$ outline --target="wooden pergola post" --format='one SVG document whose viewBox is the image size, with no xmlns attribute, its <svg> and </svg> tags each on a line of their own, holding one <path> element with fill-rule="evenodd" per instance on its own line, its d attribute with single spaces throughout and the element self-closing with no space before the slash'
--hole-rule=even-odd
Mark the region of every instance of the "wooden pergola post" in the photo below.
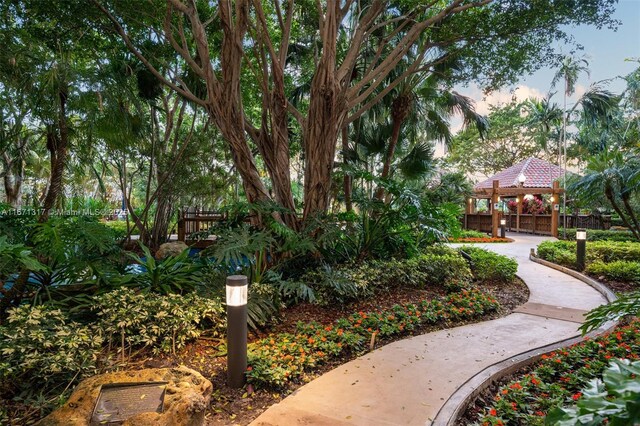
<svg viewBox="0 0 640 426">
<path fill-rule="evenodd" d="M 499 180 L 494 180 L 493 183 L 491 201 L 492 223 L 492 238 L 498 238 L 499 219 L 500 219 L 498 210 L 496 207 L 499 202 Z"/>
<path fill-rule="evenodd" d="M 553 237 L 558 237 L 559 213 L 559 209 L 560 208 L 556 209 L 556 205 L 560 206 L 559 205 L 559 198 L 560 194 L 559 187 L 559 182 L 554 180 L 553 185 L 552 199 L 551 214 L 551 233 Z"/>
<path fill-rule="evenodd" d="M 520 217 L 522 213 L 522 206 L 524 195 L 520 194 L 518 194 L 516 199 L 517 201 L 517 212 L 516 225 L 516 229 L 519 234 L 520 231 Z"/>
</svg>

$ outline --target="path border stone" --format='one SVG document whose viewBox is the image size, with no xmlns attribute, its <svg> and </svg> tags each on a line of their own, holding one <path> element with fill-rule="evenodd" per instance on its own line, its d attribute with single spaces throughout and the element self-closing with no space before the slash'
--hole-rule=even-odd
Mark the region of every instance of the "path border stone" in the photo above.
<svg viewBox="0 0 640 426">
<path fill-rule="evenodd" d="M 430 425 L 435 426 L 453 426 L 465 412 L 469 404 L 481 393 L 497 381 L 528 365 L 532 364 L 540 360 L 542 356 L 556 350 L 567 347 L 582 341 L 587 337 L 592 338 L 610 331 L 617 325 L 618 321 L 609 321 L 600 328 L 589 333 L 585 336 L 576 336 L 530 350 L 493 364 L 487 367 L 466 381 L 454 392 L 440 409 Z M 616 295 L 605 285 L 581 273 L 542 259 L 535 255 L 535 249 L 531 249 L 529 259 L 534 262 L 562 272 L 575 278 L 590 286 L 600 293 L 610 303 L 617 299 Z"/>
</svg>

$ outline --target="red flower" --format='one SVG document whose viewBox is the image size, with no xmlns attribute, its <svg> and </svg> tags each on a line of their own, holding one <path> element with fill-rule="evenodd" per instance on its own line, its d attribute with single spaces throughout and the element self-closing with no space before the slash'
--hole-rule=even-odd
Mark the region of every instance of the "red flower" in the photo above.
<svg viewBox="0 0 640 426">
<path fill-rule="evenodd" d="M 577 392 L 579 393 L 575 393 L 572 397 L 573 400 L 576 401 L 582 396 L 581 392 Z"/>
<path fill-rule="evenodd" d="M 494 408 L 492 408 L 489 413 L 492 416 L 497 416 L 497 410 Z"/>
</svg>

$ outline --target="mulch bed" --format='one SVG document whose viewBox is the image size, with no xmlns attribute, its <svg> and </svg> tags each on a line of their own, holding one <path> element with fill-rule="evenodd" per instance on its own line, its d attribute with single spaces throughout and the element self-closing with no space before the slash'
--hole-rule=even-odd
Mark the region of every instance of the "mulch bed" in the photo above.
<svg viewBox="0 0 640 426">
<path fill-rule="evenodd" d="M 144 365 L 155 368 L 183 364 L 200 372 L 212 381 L 214 389 L 211 407 L 207 417 L 207 425 L 247 425 L 267 409 L 309 381 L 355 358 L 355 354 L 347 355 L 322 365 L 300 383 L 293 383 L 283 389 L 255 389 L 250 385 L 242 389 L 231 389 L 226 384 L 226 355 L 220 352 L 219 341 L 201 339 L 189 345 L 175 357 L 149 359 Z M 260 333 L 250 336 L 250 340 L 255 340 L 269 334 L 293 332 L 298 321 L 309 322 L 313 320 L 327 325 L 339 318 L 346 317 L 354 312 L 390 309 L 394 304 L 404 304 L 417 303 L 423 300 L 436 298 L 445 294 L 440 288 L 414 289 L 401 288 L 389 293 L 384 293 L 368 299 L 344 305 L 324 307 L 310 304 L 301 304 L 284 310 L 278 323 Z M 528 300 L 528 288 L 520 279 L 508 284 L 485 282 L 480 286 L 497 299 L 501 306 L 499 311 L 465 323 L 484 321 L 507 315 L 514 309 Z M 425 326 L 416 330 L 413 334 L 422 334 L 440 329 L 463 325 L 465 321 L 456 323 Z M 404 335 L 389 339 L 382 339 L 376 342 L 376 348 L 408 336 Z"/>
</svg>

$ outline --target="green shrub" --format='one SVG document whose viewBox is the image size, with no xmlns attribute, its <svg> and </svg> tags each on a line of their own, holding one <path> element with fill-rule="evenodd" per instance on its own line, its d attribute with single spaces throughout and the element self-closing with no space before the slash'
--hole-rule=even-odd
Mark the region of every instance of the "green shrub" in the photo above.
<svg viewBox="0 0 640 426">
<path fill-rule="evenodd" d="M 575 242 L 565 241 L 543 241 L 537 248 L 537 253 L 539 257 L 550 262 L 569 267 L 574 267 L 576 263 L 576 250 Z"/>
<path fill-rule="evenodd" d="M 110 341 L 120 344 L 123 335 L 128 346 L 137 347 L 152 347 L 155 352 L 172 352 L 184 346 L 186 342 L 200 336 L 205 327 L 216 335 L 221 334 L 225 327 L 224 310 L 221 302 L 216 299 L 205 299 L 194 294 L 158 296 L 150 297 L 127 288 L 123 288 L 95 297 L 95 310 L 99 319 L 97 327 Z"/>
<path fill-rule="evenodd" d="M 464 246 L 460 250 L 470 255 L 472 262 L 472 271 L 475 278 L 481 281 L 488 281 L 509 282 L 514 280 L 518 265 L 514 259 L 478 247 Z"/>
<path fill-rule="evenodd" d="M 102 347 L 103 335 L 90 327 L 68 320 L 67 316 L 60 310 L 44 306 L 33 307 L 25 305 L 9 310 L 9 315 L 5 325 L 0 327 L 0 382 L 12 381 L 17 384 L 22 379 L 31 383 L 44 382 L 39 385 L 66 382 L 96 373 L 96 362 Z"/>
<path fill-rule="evenodd" d="M 624 242 L 627 241 L 632 242 L 637 241 L 630 231 L 622 230 L 593 230 L 589 229 L 587 232 L 587 241 L 620 241 Z M 566 230 L 566 240 L 575 241 L 576 228 L 570 228 Z M 561 239 L 565 233 L 560 228 L 559 233 Z"/>
<path fill-rule="evenodd" d="M 640 262 L 621 261 L 623 260 L 609 263 L 605 263 L 601 261 L 597 261 L 589 264 L 586 269 L 587 273 L 598 276 L 604 276 L 607 280 L 636 283 L 640 283 Z"/>
<path fill-rule="evenodd" d="M 640 262 L 640 243 L 609 241 L 595 241 L 597 242 L 587 243 L 586 253 L 587 257 L 587 262 L 593 262 L 599 260 L 607 263 L 622 260 Z"/>
<path fill-rule="evenodd" d="M 299 280 L 305 287 L 300 285 L 296 286 L 296 292 L 309 291 L 313 294 L 312 299 L 320 303 L 342 302 L 360 297 L 365 297 L 380 292 L 403 286 L 404 287 L 424 288 L 426 286 L 439 286 L 451 291 L 456 291 L 467 286 L 471 282 L 472 276 L 468 264 L 460 254 L 455 250 L 445 246 L 435 246 L 427 249 L 420 255 L 411 259 L 399 260 L 374 260 L 354 265 L 345 265 L 329 270 L 318 270 L 307 273 Z"/>
</svg>

